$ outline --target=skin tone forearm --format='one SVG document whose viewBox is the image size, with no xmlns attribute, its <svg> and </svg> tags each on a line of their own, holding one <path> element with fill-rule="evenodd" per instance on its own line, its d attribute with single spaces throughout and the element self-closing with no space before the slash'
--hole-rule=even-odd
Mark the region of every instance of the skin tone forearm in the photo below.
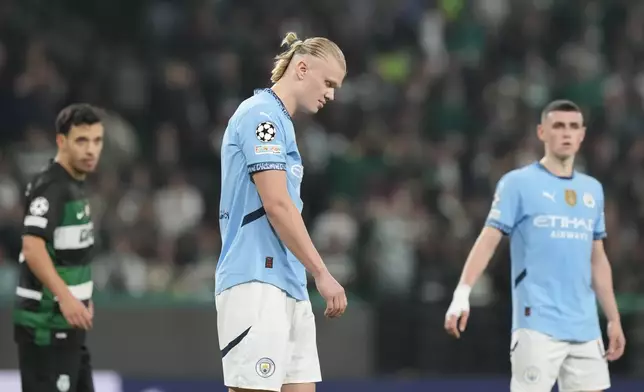
<svg viewBox="0 0 644 392">
<path fill-rule="evenodd" d="M 614 361 L 620 358 L 623 354 L 625 349 L 626 341 L 621 324 L 620 316 L 614 292 L 612 277 L 612 270 L 601 239 L 593 242 L 592 260 L 592 284 L 598 300 L 603 311 L 608 321 L 607 330 L 607 334 L 609 342 L 606 354 L 606 359 L 610 361 Z"/>
<path fill-rule="evenodd" d="M 293 203 L 288 200 L 288 202 L 274 204 L 269 206 L 265 206 L 268 218 L 280 238 L 291 252 L 298 258 L 309 272 L 315 277 L 323 273 L 326 269 L 321 257 L 315 248 L 311 240 L 302 218 L 299 212 Z"/>
<path fill-rule="evenodd" d="M 487 267 L 502 237 L 502 233 L 498 230 L 490 227 L 485 227 L 477 239 L 467 259 L 463 269 L 459 284 L 473 287 Z"/>
<path fill-rule="evenodd" d="M 448 309 L 444 326 L 448 333 L 459 338 L 461 333 L 465 331 L 469 316 L 469 296 L 472 288 L 480 277 L 487 267 L 502 237 L 502 233 L 497 229 L 490 227 L 485 227 L 480 234 L 471 250 L 462 272 L 459 283 L 454 293 L 453 299 L 449 309 Z"/>
<path fill-rule="evenodd" d="M 81 302 L 73 296 L 67 285 L 57 272 L 49 255 L 46 249 L 44 239 L 32 236 L 25 236 L 23 239 L 22 253 L 25 260 L 30 269 L 36 277 L 45 287 L 51 291 L 60 304 L 61 311 L 67 321 L 72 327 L 89 330 L 92 326 L 93 309 L 91 311 Z"/>
<path fill-rule="evenodd" d="M 592 284 L 601 307 L 609 322 L 614 321 L 620 321 L 620 316 L 614 292 L 612 277 L 612 269 L 609 262 L 601 241 L 596 241 L 593 246 L 592 261 Z"/>
<path fill-rule="evenodd" d="M 254 174 L 253 178 L 268 219 L 280 239 L 311 274 L 314 278 L 319 292 L 326 301 L 327 305 L 325 315 L 332 318 L 342 316 L 347 306 L 347 300 L 343 287 L 331 276 L 320 255 L 313 244 L 302 217 L 289 195 L 287 185 L 287 178 L 285 171 L 270 170 Z"/>
<path fill-rule="evenodd" d="M 58 274 L 46 249 L 44 240 L 40 238 L 31 236 L 26 236 L 23 240 L 23 245 L 22 252 L 26 262 L 30 269 L 39 281 L 59 299 L 64 300 L 73 296 L 63 280 Z"/>
</svg>

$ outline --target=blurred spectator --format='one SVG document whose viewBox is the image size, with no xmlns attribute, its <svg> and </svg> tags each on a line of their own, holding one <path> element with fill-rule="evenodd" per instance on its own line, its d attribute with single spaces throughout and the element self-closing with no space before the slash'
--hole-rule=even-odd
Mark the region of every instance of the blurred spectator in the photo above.
<svg viewBox="0 0 644 392">
<path fill-rule="evenodd" d="M 155 215 L 159 224 L 160 234 L 167 240 L 172 241 L 189 230 L 194 229 L 201 220 L 204 213 L 204 206 L 202 197 L 197 188 L 189 184 L 183 174 L 179 172 L 173 172 L 167 182 L 167 185 L 160 189 L 154 196 L 154 200 Z"/>
<path fill-rule="evenodd" d="M 22 192 L 19 183 L 13 176 L 13 172 L 8 160 L 0 155 L 0 245 L 3 249 L 4 255 L 7 259 L 12 256 L 16 258 L 21 246 L 20 230 L 23 217 Z"/>
<path fill-rule="evenodd" d="M 311 236 L 326 265 L 333 276 L 337 279 L 340 284 L 345 285 L 349 284 L 355 277 L 356 269 L 353 252 L 355 247 L 358 233 L 358 224 L 355 219 L 351 214 L 351 206 L 348 200 L 338 197 L 331 201 L 331 204 L 328 210 L 320 214 L 313 223 Z"/>
<path fill-rule="evenodd" d="M 128 237 L 123 236 L 116 238 L 112 250 L 99 256 L 94 262 L 93 270 L 94 274 L 93 277 L 98 290 L 103 290 L 108 287 L 119 291 L 123 291 L 137 296 L 146 292 L 148 278 L 145 260 L 135 253 L 131 245 Z"/>
<path fill-rule="evenodd" d="M 19 275 L 18 270 L 15 266 L 16 260 L 10 259 L 4 247 L 0 246 L 0 296 L 9 296 L 14 295 L 16 286 L 18 282 Z"/>
<path fill-rule="evenodd" d="M 23 183 L 28 182 L 33 175 L 44 168 L 56 154 L 55 135 L 55 131 L 47 132 L 42 129 L 34 127 L 28 127 L 25 131 L 24 138 L 24 142 L 11 149 L 14 155 L 14 160 L 19 171 L 20 179 Z"/>
</svg>

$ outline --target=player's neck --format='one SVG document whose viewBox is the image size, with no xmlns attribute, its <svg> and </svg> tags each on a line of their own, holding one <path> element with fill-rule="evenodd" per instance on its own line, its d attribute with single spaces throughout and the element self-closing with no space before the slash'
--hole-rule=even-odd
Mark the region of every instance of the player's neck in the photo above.
<svg viewBox="0 0 644 392">
<path fill-rule="evenodd" d="M 559 177 L 570 177 L 573 175 L 574 165 L 574 158 L 572 157 L 564 159 L 563 160 L 549 155 L 545 155 L 540 161 L 541 165 L 542 165 L 549 171 L 555 175 Z"/>
<path fill-rule="evenodd" d="M 288 87 L 284 85 L 284 82 L 278 82 L 273 85 L 271 89 L 280 99 L 291 117 L 293 117 L 295 113 L 296 109 L 296 100 L 294 94 L 290 93 Z"/>
<path fill-rule="evenodd" d="M 65 159 L 59 154 L 58 153 L 54 159 L 54 161 L 64 168 L 69 174 L 71 176 L 75 179 L 81 181 L 85 180 L 87 174 L 79 172 L 73 168 L 73 166 Z"/>
</svg>

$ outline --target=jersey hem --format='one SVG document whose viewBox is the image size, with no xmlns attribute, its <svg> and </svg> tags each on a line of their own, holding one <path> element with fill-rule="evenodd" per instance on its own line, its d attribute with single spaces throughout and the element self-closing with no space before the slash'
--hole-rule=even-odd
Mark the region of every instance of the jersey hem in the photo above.
<svg viewBox="0 0 644 392">
<path fill-rule="evenodd" d="M 235 383 L 225 383 L 225 387 L 233 389 L 256 390 L 262 390 L 274 392 L 280 392 L 282 387 L 274 387 L 262 385 L 259 385 L 251 383 L 244 383 L 239 382 Z"/>
<path fill-rule="evenodd" d="M 601 332 L 594 333 L 592 337 L 573 338 L 569 335 L 565 335 L 554 332 L 551 329 L 531 326 L 516 326 L 511 329 L 512 334 L 513 333 L 518 330 L 521 329 L 531 330 L 548 336 L 558 341 L 564 342 L 587 343 L 601 338 Z"/>
<path fill-rule="evenodd" d="M 216 288 L 215 295 L 218 295 L 227 290 L 239 285 L 248 283 L 257 282 L 271 285 L 279 289 L 297 301 L 309 301 L 308 291 L 304 290 L 304 293 L 299 293 L 299 296 L 293 292 L 282 287 L 278 284 L 267 280 L 257 279 L 243 279 L 245 280 L 234 281 L 233 283 L 229 283 L 221 287 Z"/>
<path fill-rule="evenodd" d="M 591 386 L 587 387 L 588 386 L 584 386 L 584 390 L 601 391 L 607 390 L 611 388 L 611 384 L 610 383 L 606 384 L 605 383 L 603 384 L 595 384 Z M 561 389 L 558 391 L 563 392 L 575 392 L 579 390 L 577 389 Z"/>
</svg>

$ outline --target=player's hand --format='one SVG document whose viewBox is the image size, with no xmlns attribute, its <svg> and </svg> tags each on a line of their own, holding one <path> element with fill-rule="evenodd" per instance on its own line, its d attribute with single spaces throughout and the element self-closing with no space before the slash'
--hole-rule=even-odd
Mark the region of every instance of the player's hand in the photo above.
<svg viewBox="0 0 644 392">
<path fill-rule="evenodd" d="M 348 303 L 344 288 L 338 283 L 327 270 L 315 277 L 316 286 L 320 294 L 325 300 L 327 305 L 324 314 L 326 317 L 333 318 L 340 317 L 345 311 Z"/>
<path fill-rule="evenodd" d="M 609 322 L 607 328 L 607 334 L 609 342 L 608 347 L 606 354 L 606 359 L 609 361 L 614 361 L 619 359 L 623 354 L 625 349 L 626 341 L 624 333 L 620 322 L 619 321 L 615 322 Z"/>
<path fill-rule="evenodd" d="M 94 305 L 92 300 L 90 300 L 88 305 L 88 309 L 93 320 L 94 314 Z"/>
<path fill-rule="evenodd" d="M 60 300 L 60 306 L 61 312 L 67 321 L 72 327 L 87 330 L 91 329 L 93 316 L 89 309 L 80 301 L 72 296 Z"/>
<path fill-rule="evenodd" d="M 447 333 L 457 338 L 464 332 L 466 328 L 470 310 L 469 301 L 469 294 L 471 290 L 468 286 L 459 285 L 454 293 L 452 301 L 446 313 L 444 327 Z"/>
</svg>

